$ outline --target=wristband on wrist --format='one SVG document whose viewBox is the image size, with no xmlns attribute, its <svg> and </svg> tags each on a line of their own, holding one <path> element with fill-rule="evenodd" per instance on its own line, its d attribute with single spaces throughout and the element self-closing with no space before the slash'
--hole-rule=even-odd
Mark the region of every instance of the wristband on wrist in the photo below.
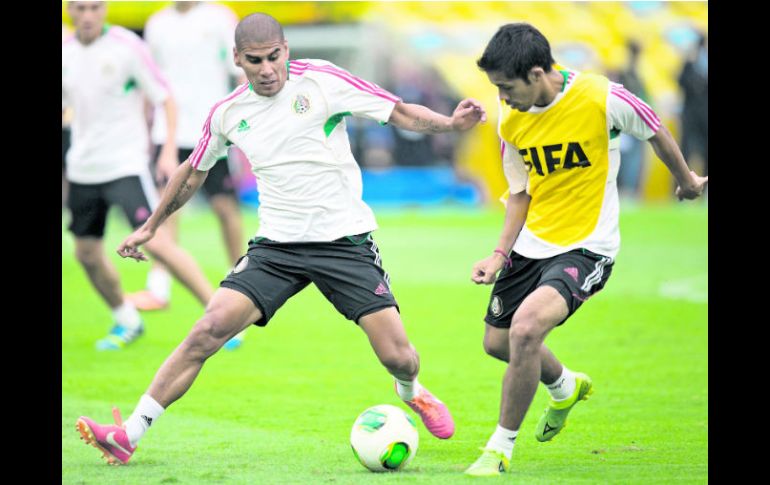
<svg viewBox="0 0 770 485">
<path fill-rule="evenodd" d="M 512 266 L 512 261 L 508 254 L 502 250 L 498 248 L 497 247 L 494 251 L 494 253 L 496 253 L 501 254 L 505 259 L 504 267 L 508 268 Z"/>
</svg>

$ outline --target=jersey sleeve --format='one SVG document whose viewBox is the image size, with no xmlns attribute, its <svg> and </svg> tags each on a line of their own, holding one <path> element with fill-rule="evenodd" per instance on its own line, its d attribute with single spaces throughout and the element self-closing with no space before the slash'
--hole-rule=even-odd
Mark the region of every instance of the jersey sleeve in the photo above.
<svg viewBox="0 0 770 485">
<path fill-rule="evenodd" d="M 207 171 L 213 167 L 216 162 L 227 154 L 228 142 L 227 138 L 221 134 L 221 121 L 222 111 L 215 108 L 204 124 L 202 131 L 202 136 L 190 156 L 189 161 L 192 167 L 200 171 Z"/>
<path fill-rule="evenodd" d="M 523 159 L 519 153 L 516 147 L 504 140 L 501 140 L 501 155 L 504 174 L 509 186 L 509 193 L 516 194 L 525 190 L 528 182 L 528 171 Z"/>
<path fill-rule="evenodd" d="M 526 165 L 516 146 L 506 140 L 501 131 L 505 111 L 501 100 L 498 106 L 499 111 L 498 116 L 498 136 L 500 140 L 500 150 L 504 174 L 509 186 L 509 190 L 510 194 L 516 194 L 526 190 L 529 173 Z M 506 201 L 507 196 L 503 195 Z"/>
<path fill-rule="evenodd" d="M 374 120 L 383 123 L 387 122 L 396 104 L 402 99 L 373 83 L 355 76 L 333 64 L 320 61 L 313 60 L 311 61 L 292 61 L 290 69 L 297 72 L 305 72 L 311 74 L 319 83 L 326 94 L 331 115 L 345 113 Z"/>
<path fill-rule="evenodd" d="M 151 52 L 146 42 L 131 32 L 121 32 L 119 35 L 126 39 L 134 54 L 131 69 L 131 73 L 136 79 L 140 87 L 153 104 L 161 104 L 170 94 L 170 88 L 168 83 L 164 76 L 152 57 Z"/>
<path fill-rule="evenodd" d="M 608 118 L 610 125 L 610 129 L 616 129 L 642 140 L 646 140 L 653 136 L 661 126 L 661 122 L 659 118 L 650 106 L 626 89 L 621 84 L 611 83 L 607 103 Z"/>
</svg>

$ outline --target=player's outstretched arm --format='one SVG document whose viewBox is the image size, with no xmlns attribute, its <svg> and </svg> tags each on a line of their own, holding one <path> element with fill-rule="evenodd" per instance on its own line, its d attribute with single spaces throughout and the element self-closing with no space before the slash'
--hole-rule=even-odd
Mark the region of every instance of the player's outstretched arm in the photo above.
<svg viewBox="0 0 770 485">
<path fill-rule="evenodd" d="M 469 98 L 460 102 L 451 117 L 437 113 L 422 105 L 399 102 L 395 106 L 388 122 L 395 126 L 406 130 L 430 134 L 451 131 L 464 131 L 470 129 L 478 123 L 486 121 L 486 112 L 478 101 Z"/>
<path fill-rule="evenodd" d="M 139 250 L 139 246 L 152 239 L 157 229 L 171 214 L 184 205 L 204 182 L 208 172 L 194 169 L 188 159 L 175 170 L 168 184 L 163 192 L 159 205 L 144 224 L 125 239 L 116 250 L 121 257 L 128 257 L 138 260 L 147 260 L 146 256 Z"/>
<path fill-rule="evenodd" d="M 504 226 L 496 248 L 491 255 L 475 264 L 472 270 L 471 280 L 477 284 L 490 284 L 494 282 L 497 274 L 509 260 L 507 256 L 514 244 L 525 222 L 531 197 L 523 191 L 516 194 L 510 194 L 507 201 Z"/>
<path fill-rule="evenodd" d="M 681 151 L 666 127 L 661 125 L 657 132 L 648 140 L 652 146 L 656 154 L 668 168 L 677 181 L 678 186 L 676 190 L 676 194 L 679 200 L 686 199 L 695 199 L 702 194 L 708 182 L 708 177 L 703 177 L 699 176 L 687 166 Z"/>
</svg>

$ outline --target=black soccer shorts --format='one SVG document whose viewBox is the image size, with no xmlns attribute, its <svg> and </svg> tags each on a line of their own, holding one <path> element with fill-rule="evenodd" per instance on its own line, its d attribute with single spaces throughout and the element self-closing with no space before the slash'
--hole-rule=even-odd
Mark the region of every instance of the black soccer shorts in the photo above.
<svg viewBox="0 0 770 485">
<path fill-rule="evenodd" d="M 563 324 L 588 298 L 603 288 L 610 276 L 614 263 L 613 259 L 584 249 L 576 249 L 547 259 L 530 259 L 512 251 L 510 255 L 512 262 L 511 267 L 502 269 L 493 288 L 484 322 L 498 328 L 510 328 L 514 314 L 525 298 L 540 286 L 547 285 L 557 290 L 567 303 L 568 315 L 559 325 Z"/>
<path fill-rule="evenodd" d="M 208 172 L 207 176 L 201 188 L 205 197 L 209 200 L 212 196 L 223 195 L 237 198 L 235 183 L 231 175 L 227 157 L 223 157 L 216 162 Z M 187 160 L 194 149 L 179 148 L 178 151 L 178 160 L 180 164 Z M 154 155 L 151 164 L 151 173 L 157 174 L 157 160 L 160 153 L 161 147 L 156 144 Z"/>
<path fill-rule="evenodd" d="M 264 315 L 255 325 L 264 326 L 285 302 L 312 282 L 343 316 L 357 323 L 361 317 L 381 309 L 393 306 L 398 310 L 398 305 L 390 290 L 389 276 L 382 267 L 379 250 L 370 233 L 344 237 L 330 242 L 308 242 L 282 243 L 263 238 L 256 238 L 250 241 L 247 255 L 242 256 L 219 286 L 240 292 L 249 297 Z"/>
<path fill-rule="evenodd" d="M 123 177 L 109 182 L 96 184 L 82 184 L 71 182 L 68 197 L 68 206 L 71 212 L 71 221 L 68 229 L 77 237 L 90 237 L 103 238 L 108 211 L 111 205 L 118 205 L 125 214 L 132 228 L 136 229 L 144 223 L 155 207 L 148 202 L 151 197 L 155 204 L 158 198 L 156 190 L 148 175 L 144 177 L 136 176 Z"/>
</svg>

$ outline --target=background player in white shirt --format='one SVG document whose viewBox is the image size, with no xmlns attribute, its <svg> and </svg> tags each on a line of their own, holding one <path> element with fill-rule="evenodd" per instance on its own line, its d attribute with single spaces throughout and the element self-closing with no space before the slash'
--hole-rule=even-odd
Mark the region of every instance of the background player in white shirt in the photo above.
<svg viewBox="0 0 770 485">
<path fill-rule="evenodd" d="M 446 406 L 418 383 L 419 357 L 407 337 L 376 245 L 370 233 L 378 227 L 371 210 L 362 200 L 361 172 L 352 156 L 343 118 L 348 115 L 363 116 L 408 130 L 426 133 L 468 130 L 487 117 L 476 100 L 462 100 L 450 118 L 422 106 L 404 103 L 394 95 L 327 62 L 311 60 L 289 61 L 289 49 L 279 22 L 264 13 L 245 16 L 236 29 L 234 59 L 250 80 L 214 106 L 204 125 L 203 136 L 189 160 L 175 170 L 159 206 L 145 225 L 128 237 L 118 248 L 119 255 L 140 260 L 146 259 L 139 247 L 152 239 L 160 224 L 187 201 L 202 183 L 209 168 L 230 143 L 240 147 L 247 156 L 260 185 L 260 228 L 249 249 L 218 288 L 204 314 L 178 348 L 166 359 L 124 427 L 117 415 L 115 425 L 100 425 L 83 416 L 76 423 L 83 439 L 100 449 L 111 463 L 127 463 L 139 439 L 167 408 L 189 389 L 206 359 L 218 351 L 229 338 L 253 324 L 263 326 L 286 300 L 313 282 L 342 314 L 364 330 L 379 360 L 396 379 L 396 393 L 419 415 L 430 432 L 443 440 L 454 434 L 454 423 Z"/>
<path fill-rule="evenodd" d="M 163 145 L 161 157 L 175 163 L 176 147 L 174 138 L 176 111 L 173 99 L 141 39 L 129 30 L 105 24 L 106 8 L 104 2 L 70 2 L 67 8 L 76 30 L 76 34 L 62 41 L 62 109 L 72 107 L 71 146 L 67 154 L 66 175 L 70 185 L 68 204 L 73 218 L 69 227 L 75 238 L 76 255 L 95 288 L 113 311 L 115 323 L 107 337 L 97 342 L 97 348 L 104 350 L 119 349 L 142 334 L 144 325 L 135 307 L 125 299 L 117 271 L 105 254 L 102 242 L 108 210 L 113 205 L 120 206 L 134 228 L 144 223 L 157 204 L 158 195 L 149 175 L 148 158 L 149 139 L 144 114 L 143 95 L 164 106 L 170 135 Z M 176 245 L 165 228 L 161 228 L 147 249 L 150 254 L 167 265 L 175 276 L 205 305 L 213 293 L 213 289 L 193 259 Z"/>
<path fill-rule="evenodd" d="M 144 36 L 154 59 L 171 88 L 178 109 L 176 138 L 179 162 L 186 160 L 194 148 L 200 135 L 200 129 L 212 105 L 232 90 L 234 78 L 240 84 L 246 81 L 241 70 L 234 64 L 231 56 L 234 33 L 238 20 L 234 12 L 222 5 L 199 2 L 178 1 L 152 15 L 145 25 Z M 203 186 L 203 191 L 218 219 L 228 256 L 229 264 L 233 265 L 242 254 L 244 241 L 237 194 L 226 153 L 211 170 Z M 155 262 L 147 277 L 146 290 L 126 296 L 141 310 L 159 310 L 167 307 L 171 295 L 171 278 L 161 263 Z M 167 136 L 165 111 L 156 106 L 151 135 L 156 160 L 152 164 L 160 191 L 178 165 L 169 158 L 156 159 Z M 178 214 L 174 214 L 165 223 L 178 243 Z M 241 344 L 243 333 L 226 343 L 225 348 L 232 350 Z"/>
</svg>

